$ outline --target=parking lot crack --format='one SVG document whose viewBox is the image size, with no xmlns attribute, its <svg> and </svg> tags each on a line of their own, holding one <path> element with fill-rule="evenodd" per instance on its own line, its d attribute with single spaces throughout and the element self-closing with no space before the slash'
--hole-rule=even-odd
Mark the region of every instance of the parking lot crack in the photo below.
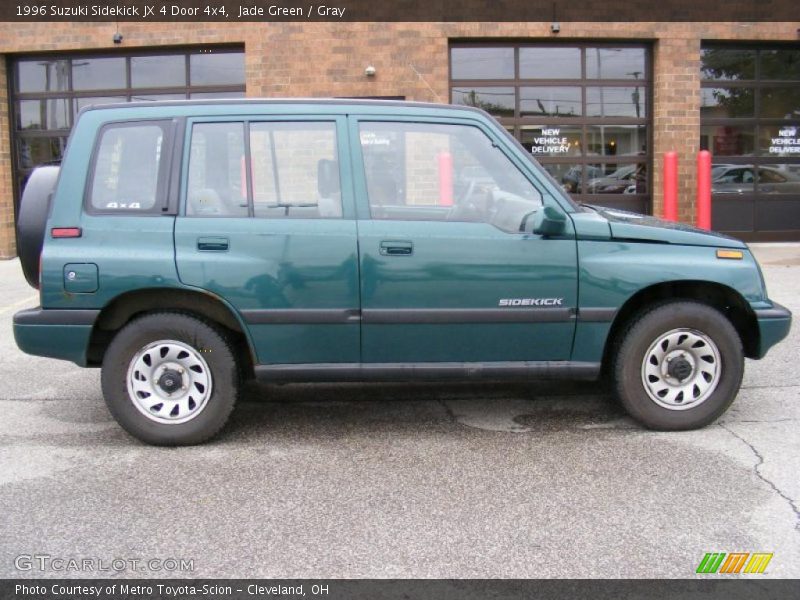
<svg viewBox="0 0 800 600">
<path fill-rule="evenodd" d="M 786 501 L 791 508 L 795 516 L 795 529 L 800 532 L 800 511 L 795 500 L 782 490 L 761 472 L 760 468 L 765 462 L 763 455 L 758 450 L 755 446 L 744 437 L 723 424 L 718 425 L 746 445 L 750 449 L 757 459 L 757 461 L 753 468 L 754 474 L 772 489 L 775 493 Z"/>
</svg>

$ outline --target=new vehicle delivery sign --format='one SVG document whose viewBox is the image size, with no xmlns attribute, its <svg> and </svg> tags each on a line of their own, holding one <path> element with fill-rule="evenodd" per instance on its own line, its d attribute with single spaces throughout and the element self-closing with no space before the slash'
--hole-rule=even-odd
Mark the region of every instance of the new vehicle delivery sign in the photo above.
<svg viewBox="0 0 800 600">
<path fill-rule="evenodd" d="M 560 129 L 554 128 L 542 128 L 540 135 L 533 138 L 533 144 L 531 148 L 532 154 L 563 154 L 568 153 L 570 149 L 570 145 L 567 137 L 561 135 Z"/>
<path fill-rule="evenodd" d="M 769 154 L 786 155 L 800 155 L 800 139 L 797 126 L 784 126 L 779 129 L 778 136 L 770 138 Z"/>
</svg>

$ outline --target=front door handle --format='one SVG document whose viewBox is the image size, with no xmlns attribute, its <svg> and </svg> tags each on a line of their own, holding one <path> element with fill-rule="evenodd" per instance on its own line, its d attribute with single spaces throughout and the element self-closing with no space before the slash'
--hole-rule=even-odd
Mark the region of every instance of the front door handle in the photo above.
<svg viewBox="0 0 800 600">
<path fill-rule="evenodd" d="M 386 256 L 408 256 L 413 254 L 413 243 L 410 241 L 387 241 L 389 240 L 380 242 L 380 254 Z"/>
<path fill-rule="evenodd" d="M 203 251 L 227 251 L 229 248 L 229 239 L 224 237 L 201 237 L 197 239 L 197 249 Z"/>
</svg>

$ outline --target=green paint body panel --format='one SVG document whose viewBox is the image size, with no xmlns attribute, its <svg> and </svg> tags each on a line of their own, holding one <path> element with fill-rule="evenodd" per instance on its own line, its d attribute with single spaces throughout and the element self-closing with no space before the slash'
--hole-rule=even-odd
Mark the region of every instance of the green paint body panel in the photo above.
<svg viewBox="0 0 800 600">
<path fill-rule="evenodd" d="M 237 310 L 302 309 L 346 309 L 358 311 L 359 305 L 356 228 L 355 221 L 339 219 L 223 219 L 178 217 L 175 229 L 176 256 L 181 282 L 224 298 Z M 250 335 L 260 363 L 355 362 L 359 360 L 359 324 L 249 324 Z M 198 251 L 197 238 L 223 235 L 231 240 L 228 249 L 220 252 Z"/>
<path fill-rule="evenodd" d="M 82 228 L 82 238 L 46 239 L 42 257 L 41 291 L 42 307 L 58 309 L 101 309 L 123 293 L 135 290 L 184 287 L 178 279 L 175 265 L 173 236 L 174 218 L 165 216 L 146 217 L 96 216 L 81 214 L 79 204 L 76 214 L 69 222 Z M 69 293 L 64 286 L 64 266 L 69 263 L 90 263 L 97 265 L 98 275 L 98 287 L 95 293 Z"/>
<path fill-rule="evenodd" d="M 69 361 L 81 366 L 86 366 L 87 362 L 86 355 L 93 326 L 75 325 L 28 325 L 14 324 L 14 335 L 17 346 L 24 352 L 28 354 Z"/>
<path fill-rule="evenodd" d="M 501 298 L 563 297 L 562 309 L 577 307 L 576 249 L 574 239 L 547 239 L 525 234 L 510 234 L 484 223 L 386 221 L 359 221 L 359 244 L 361 256 L 361 294 L 362 310 L 478 309 L 497 308 Z M 368 362 L 569 360 L 575 320 L 569 319 L 563 322 L 525 323 L 490 323 L 362 324 L 362 360 Z M 381 240 L 408 240 L 413 242 L 413 254 L 408 256 L 386 256 L 379 254 Z"/>
<path fill-rule="evenodd" d="M 606 242 L 586 241 L 578 240 L 578 250 L 580 269 L 581 306 L 619 308 L 634 294 L 644 288 L 661 283 L 687 281 L 713 282 L 734 290 L 750 303 L 766 300 L 758 271 L 750 251 L 745 251 L 743 260 L 717 260 L 714 248 L 664 244 L 652 244 L 637 242 L 618 242 L 611 240 Z"/>
<path fill-rule="evenodd" d="M 602 355 L 608 335 L 612 325 L 611 321 L 606 322 L 577 322 L 571 357 L 573 361 L 589 362 L 598 361 Z"/>
<path fill-rule="evenodd" d="M 760 336 L 757 358 L 762 358 L 766 355 L 767 351 L 786 337 L 790 331 L 791 325 L 791 317 L 784 317 L 782 318 L 758 319 L 758 328 Z"/>
<path fill-rule="evenodd" d="M 71 135 L 46 228 L 81 227 L 81 238 L 46 239 L 42 256 L 41 299 L 43 309 L 102 309 L 125 293 L 142 290 L 181 290 L 213 297 L 238 321 L 259 364 L 455 363 L 515 361 L 553 361 L 600 362 L 615 315 L 642 289 L 670 282 L 711 282 L 739 294 L 753 310 L 772 310 L 757 264 L 745 244 L 724 236 L 629 213 L 574 205 L 556 183 L 488 114 L 472 109 L 408 103 L 239 101 L 119 105 L 83 111 Z M 542 195 L 543 202 L 567 217 L 564 234 L 551 239 L 530 233 L 508 233 L 483 223 L 370 220 L 358 130 L 359 120 L 380 120 L 467 124 L 481 129 Z M 337 219 L 200 218 L 183 216 L 191 124 L 198 121 L 321 120 L 336 123 L 343 216 Z M 147 119 L 185 120 L 186 126 L 175 142 L 184 149 L 172 165 L 176 210 L 160 215 L 91 215 L 83 210 L 83 198 L 98 130 L 108 122 Z M 87 325 L 15 325 L 16 342 L 24 351 L 85 364 L 92 327 Z M 502 319 L 501 298 L 558 298 L 561 318 L 514 322 Z M 757 320 L 759 357 L 786 335 L 792 320 L 788 312 Z M 470 319 L 421 319 L 417 322 L 386 322 L 371 315 L 436 314 L 436 310 L 472 315 Z M 271 311 L 356 315 L 355 319 L 270 321 Z M 66 285 L 65 266 L 78 264 L 96 267 L 96 289 L 81 276 L 78 286 Z M 380 248 L 385 241 L 398 241 L 413 252 L 388 257 Z M 716 248 L 742 249 L 743 260 L 719 260 Z M 200 249 L 200 238 L 215 242 Z"/>
</svg>

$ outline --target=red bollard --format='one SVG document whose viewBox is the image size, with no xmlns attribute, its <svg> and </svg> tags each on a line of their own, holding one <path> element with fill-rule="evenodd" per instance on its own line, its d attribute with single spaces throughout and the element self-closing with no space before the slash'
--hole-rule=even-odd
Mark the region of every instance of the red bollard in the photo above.
<svg viewBox="0 0 800 600">
<path fill-rule="evenodd" d="M 677 221 L 677 154 L 673 151 L 669 151 L 664 154 L 663 163 L 663 218 L 673 222 Z"/>
<path fill-rule="evenodd" d="M 448 152 L 443 152 L 438 155 L 439 181 L 439 206 L 453 206 L 453 164 L 452 155 Z"/>
<path fill-rule="evenodd" d="M 711 162 L 712 158 L 710 152 L 706 150 L 701 150 L 697 156 L 697 197 L 696 220 L 698 227 L 707 230 L 711 230 Z"/>
</svg>

